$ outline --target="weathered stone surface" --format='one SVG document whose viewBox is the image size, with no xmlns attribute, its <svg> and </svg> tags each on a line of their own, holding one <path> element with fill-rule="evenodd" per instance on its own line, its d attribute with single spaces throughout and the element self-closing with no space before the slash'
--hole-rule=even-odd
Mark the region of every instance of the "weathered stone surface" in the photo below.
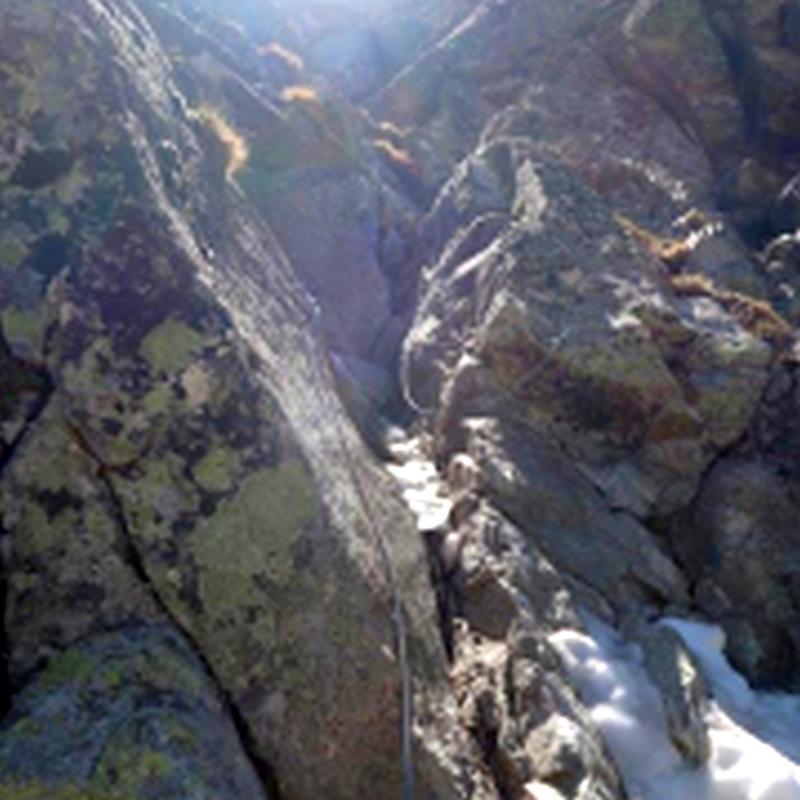
<svg viewBox="0 0 800 800">
<path fill-rule="evenodd" d="M 561 673 L 558 659 L 541 634 L 524 625 L 511 636 L 506 644 L 484 640 L 477 634 L 465 631 L 457 637 L 454 681 L 463 717 L 476 738 L 497 784 L 507 796 L 524 796 L 526 785 L 538 781 L 571 798 L 602 798 L 606 800 L 623 796 L 618 776 L 583 708 Z"/>
<path fill-rule="evenodd" d="M 530 784 L 548 781 L 554 793 L 558 785 L 569 797 L 618 797 L 621 790 L 618 779 L 581 704 L 570 691 L 557 658 L 544 637 L 564 627 L 582 628 L 569 586 L 534 541 L 481 497 L 485 485 L 479 464 L 465 453 L 459 453 L 448 466 L 448 480 L 451 493 L 473 500 L 468 511 L 450 516 L 448 528 L 428 532 L 433 573 L 436 581 L 443 632 L 453 661 L 451 670 L 462 716 L 484 756 L 484 761 L 503 796 L 523 797 Z M 446 489 L 434 470 L 429 471 L 412 455 L 405 467 L 392 472 L 419 497 Z M 417 451 L 418 442 L 407 443 L 407 453 Z M 555 718 L 564 724 L 550 725 Z M 394 446 L 399 456 L 403 448 Z"/>
<path fill-rule="evenodd" d="M 771 241 L 765 249 L 763 256 L 764 269 L 769 295 L 774 306 L 784 319 L 796 327 L 800 321 L 800 236 L 796 233 L 782 235 Z"/>
<path fill-rule="evenodd" d="M 564 795 L 556 789 L 549 785 L 538 781 L 533 781 L 525 785 L 523 796 L 524 800 L 565 800 Z"/>
<path fill-rule="evenodd" d="M 30 0 L 0 9 L 0 384 L 0 704 L 13 688 L 18 710 L 63 658 L 99 647 L 123 648 L 120 630 L 172 631 L 239 712 L 251 755 L 272 767 L 282 797 L 397 797 L 401 789 L 400 701 L 411 682 L 417 794 L 430 798 L 556 797 L 619 798 L 624 793 L 598 738 L 543 637 L 552 627 L 579 627 L 577 604 L 608 620 L 696 605 L 726 627 L 734 661 L 761 684 L 791 684 L 798 661 L 796 617 L 797 396 L 794 327 L 800 318 L 793 178 L 799 169 L 800 7 L 795 0 L 440 1 L 355 4 L 190 0 Z M 480 476 L 453 495 L 452 514 L 436 524 L 441 631 L 437 627 L 424 551 L 395 492 L 345 419 L 337 392 L 373 449 L 380 450 L 384 431 L 374 409 L 395 399 L 395 360 L 411 314 L 416 315 L 403 350 L 404 389 L 431 431 L 440 468 L 456 453 Z M 644 643 L 680 748 L 699 763 L 707 745 L 697 727 L 696 689 L 673 642 Z M 87 711 L 82 687 L 63 689 L 97 735 L 55 737 L 76 748 L 75 769 L 102 740 L 99 718 L 119 713 L 109 692 Z M 55 796 L 75 793 L 111 791 L 84 772 L 64 779 Z M 38 734 L 6 729 L 0 748 L 37 746 Z M 122 790 L 145 797 L 134 767 L 118 762 Z M 451 695 L 440 633 L 452 651 L 456 698 Z M 34 784 L 10 791 L 39 798 L 43 786 Z M 762 245 L 783 234 L 756 258 L 744 242 Z"/>
<path fill-rule="evenodd" d="M 707 761 L 710 753 L 710 741 L 704 718 L 708 705 L 708 692 L 700 669 L 678 634 L 664 626 L 639 625 L 632 634 L 642 649 L 644 658 L 643 664 L 655 686 L 660 692 L 669 734 L 678 751 L 691 765 L 702 766 Z"/>
<path fill-rule="evenodd" d="M 0 731 L 0 797 L 11 799 L 37 797 L 37 786 L 68 797 L 68 790 L 100 796 L 162 799 L 180 797 L 258 800 L 267 796 L 252 765 L 248 760 L 227 709 L 199 659 L 185 640 L 165 627 L 128 627 L 75 644 L 52 659 L 17 698 Z"/>
<path fill-rule="evenodd" d="M 618 30 L 617 36 L 609 39 L 607 54 L 621 79 L 655 100 L 692 135 L 697 136 L 713 158 L 718 154 L 734 154 L 742 149 L 746 138 L 747 112 L 737 95 L 736 77 L 731 72 L 722 35 L 730 33 L 732 41 L 739 42 L 736 32 L 725 28 L 727 10 L 720 4 L 704 3 L 700 0 L 679 0 L 672 2 L 636 2 Z"/>
<path fill-rule="evenodd" d="M 798 508 L 792 486 L 767 464 L 733 458 L 721 461 L 712 471 L 691 511 L 673 524 L 672 539 L 687 572 L 696 583 L 696 600 L 704 610 L 722 623 L 728 636 L 728 652 L 735 664 L 755 681 L 764 685 L 797 685 L 796 667 L 800 636 L 798 625 Z"/>
<path fill-rule="evenodd" d="M 800 227 L 800 174 L 790 180 L 781 190 L 775 201 L 771 215 L 771 221 L 775 230 L 779 233 L 785 233 L 794 234 Z"/>
<path fill-rule="evenodd" d="M 388 355 L 398 343 L 379 341 L 394 314 L 390 284 L 383 270 L 381 243 L 400 217 L 413 207 L 383 180 L 378 157 L 369 136 L 380 137 L 368 118 L 322 82 L 312 82 L 311 73 L 302 67 L 300 85 L 286 87 L 279 93 L 268 85 L 254 90 L 261 72 L 247 65 L 262 58 L 258 38 L 267 36 L 264 20 L 255 23 L 256 9 L 238 5 L 233 9 L 209 8 L 199 33 L 189 39 L 185 29 L 167 25 L 163 45 L 181 54 L 177 76 L 184 86 L 200 92 L 200 102 L 217 108 L 245 138 L 248 157 L 235 179 L 249 200 L 265 215 L 281 245 L 293 262 L 295 273 L 319 302 L 321 327 L 329 349 L 367 359 Z M 228 13 L 252 26 L 248 35 L 239 32 L 239 41 L 230 44 L 217 28 Z M 173 18 L 160 4 L 144 1 L 144 10 L 159 29 Z M 274 33 L 293 27 L 284 13 L 283 24 L 271 26 Z M 271 16 L 280 16 L 282 12 L 271 9 Z"/>
<path fill-rule="evenodd" d="M 482 469 L 487 497 L 519 527 L 534 547 L 543 551 L 561 573 L 563 578 L 584 604 L 602 616 L 609 616 L 609 604 L 618 612 L 637 602 L 685 605 L 688 598 L 685 580 L 669 556 L 648 530 L 628 514 L 608 510 L 592 484 L 552 446 L 522 429 L 504 426 L 489 420 L 469 421 L 468 449 Z M 533 595 L 543 601 L 543 596 L 535 591 Z M 533 579 L 528 585 L 532 588 L 537 582 Z"/>
<path fill-rule="evenodd" d="M 710 157 L 728 177 L 723 184 L 724 205 L 732 220 L 746 233 L 758 239 L 769 233 L 775 218 L 770 219 L 769 206 L 776 191 L 789 176 L 798 147 L 797 128 L 797 98 L 800 91 L 800 62 L 791 42 L 792 4 L 779 1 L 730 3 L 683 0 L 679 2 L 636 3 L 624 23 L 625 36 L 634 48 L 629 67 L 640 76 L 642 63 L 648 64 L 659 81 L 640 88 L 653 96 L 668 99 L 668 113 L 682 115 L 702 141 Z M 777 152 L 789 156 L 783 160 L 774 158 Z"/>
<path fill-rule="evenodd" d="M 441 725 L 451 704 L 421 543 L 387 478 L 373 467 L 334 394 L 314 309 L 268 226 L 234 183 L 231 134 L 191 109 L 206 85 L 211 98 L 218 86 L 201 71 L 174 69 L 140 4 L 124 0 L 111 8 L 98 0 L 73 0 L 56 6 L 36 1 L 0 10 L 4 66 L 2 135 L 3 227 L 13 246 L 0 274 L 0 322 L 12 356 L 35 364 L 53 385 L 46 408 L 29 426 L 0 484 L 0 515 L 9 557 L 5 581 L 9 658 L 14 689 L 20 689 L 29 670 L 73 643 L 132 619 L 172 623 L 187 636 L 243 718 L 256 757 L 272 766 L 282 793 L 294 797 L 396 796 L 401 783 L 400 696 L 405 677 L 414 693 L 417 780 L 420 791 L 455 799 L 475 767 L 460 725 Z M 396 604 L 402 603 L 409 655 L 400 666 Z M 234 90 L 243 109 L 269 117 L 257 98 Z M 180 37 L 182 21 L 173 17 L 169 36 Z"/>
<path fill-rule="evenodd" d="M 434 418 L 440 464 L 467 448 L 482 467 L 486 495 L 547 553 L 581 601 L 605 616 L 638 605 L 685 605 L 688 585 L 678 567 L 641 521 L 667 516 L 691 504 L 718 455 L 740 447 L 760 422 L 763 397 L 782 370 L 773 366 L 791 347 L 795 289 L 784 260 L 760 263 L 748 253 L 729 223 L 761 237 L 774 198 L 787 179 L 786 166 L 764 158 L 780 102 L 762 82 L 770 64 L 781 64 L 784 98 L 797 83 L 788 52 L 778 58 L 778 4 L 717 5 L 688 2 L 617 4 L 605 14 L 572 14 L 576 27 L 553 25 L 560 12 L 548 3 L 536 4 L 552 47 L 508 48 L 526 68 L 527 87 L 505 85 L 502 61 L 493 75 L 494 95 L 479 94 L 462 114 L 459 98 L 496 64 L 494 50 L 468 47 L 470 41 L 514 41 L 509 20 L 521 21 L 521 3 L 503 14 L 490 3 L 391 85 L 383 98 L 396 119 L 414 118 L 433 164 L 468 154 L 446 181 L 421 227 L 423 269 L 417 315 L 403 349 L 404 384 L 411 403 Z M 489 590 L 473 577 L 464 613 L 492 639 L 506 631 L 506 585 L 490 570 Z M 675 275 L 682 272 L 709 276 L 719 291 L 681 293 Z M 770 299 L 790 324 L 769 318 L 788 335 L 783 343 L 766 328 Z M 718 190 L 728 217 L 707 212 Z M 463 71 L 435 68 L 451 58 Z M 584 38 L 577 42 L 567 35 L 579 28 Z M 469 542 L 461 559 L 469 565 Z"/>
<path fill-rule="evenodd" d="M 675 299 L 656 262 L 633 247 L 606 208 L 568 169 L 538 156 L 523 140 L 502 143 L 513 194 L 507 225 L 477 253 L 449 259 L 447 248 L 438 264 L 426 272 L 417 319 L 404 348 L 406 384 L 411 399 L 423 407 L 438 406 L 445 447 L 458 446 L 460 422 L 467 417 L 494 414 L 513 416 L 564 446 L 614 505 L 642 516 L 674 510 L 690 499 L 715 451 L 732 443 L 743 433 L 754 412 L 772 357 L 772 347 L 745 330 L 714 301 Z M 472 197 L 470 169 L 460 174 L 464 197 Z M 475 158 L 493 173 L 480 152 Z M 446 187 L 444 196 L 459 190 Z"/>
<path fill-rule="evenodd" d="M 0 496 L 3 527 L 9 536 L 4 629 L 11 642 L 11 671 L 17 679 L 65 646 L 91 632 L 115 626 L 131 618 L 158 620 L 159 609 L 130 562 L 129 544 L 120 530 L 119 510 L 108 485 L 95 473 L 97 467 L 53 407 L 45 412 L 14 457 L 12 465 L 5 471 Z"/>
</svg>

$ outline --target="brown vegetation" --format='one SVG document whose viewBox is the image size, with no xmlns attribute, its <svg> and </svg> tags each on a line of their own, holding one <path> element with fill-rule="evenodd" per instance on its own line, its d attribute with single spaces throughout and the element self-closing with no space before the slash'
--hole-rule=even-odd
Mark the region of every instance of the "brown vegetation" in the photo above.
<svg viewBox="0 0 800 800">
<path fill-rule="evenodd" d="M 670 277 L 670 284 L 676 295 L 683 297 L 696 296 L 716 297 L 719 292 L 707 276 L 697 273 L 685 273 L 683 274 L 677 274 Z"/>
<path fill-rule="evenodd" d="M 672 269 L 677 269 L 685 263 L 691 253 L 693 248 L 690 241 L 668 237 L 663 237 L 645 229 L 626 217 L 616 214 L 615 220 L 626 234 L 630 238 L 642 246 L 648 252 L 659 259 Z"/>
<path fill-rule="evenodd" d="M 390 121 L 384 120 L 377 125 L 378 130 L 384 137 L 397 139 L 401 140 L 406 138 L 406 131 Z"/>
<path fill-rule="evenodd" d="M 670 284 L 677 295 L 683 297 L 708 297 L 716 302 L 737 320 L 742 327 L 752 334 L 767 341 L 781 349 L 785 349 L 795 342 L 795 334 L 790 324 L 785 321 L 769 303 L 738 292 L 718 289 L 706 276 L 698 274 L 679 274 L 670 277 Z"/>
<path fill-rule="evenodd" d="M 291 103 L 301 103 L 313 105 L 319 105 L 319 96 L 313 86 L 305 85 L 295 85 L 284 88 L 281 93 L 281 97 L 284 102 Z"/>
<path fill-rule="evenodd" d="M 195 117 L 210 129 L 225 149 L 227 157 L 225 171 L 226 180 L 231 181 L 235 176 L 246 164 L 249 156 L 249 149 L 246 141 L 242 135 L 232 127 L 219 111 L 206 105 L 202 105 L 195 110 Z"/>
<path fill-rule="evenodd" d="M 416 169 L 416 163 L 410 153 L 406 150 L 396 145 L 387 139 L 382 138 L 373 140 L 373 146 L 377 153 L 385 158 L 392 165 L 414 172 Z"/>
<path fill-rule="evenodd" d="M 292 69 L 298 72 L 302 72 L 305 67 L 304 61 L 300 55 L 281 44 L 277 42 L 272 42 L 259 48 L 259 53 L 263 56 L 276 58 Z"/>
</svg>

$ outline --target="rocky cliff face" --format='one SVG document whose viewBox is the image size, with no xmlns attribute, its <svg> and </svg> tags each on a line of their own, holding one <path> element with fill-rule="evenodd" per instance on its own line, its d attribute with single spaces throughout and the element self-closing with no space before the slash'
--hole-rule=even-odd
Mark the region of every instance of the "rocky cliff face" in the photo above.
<svg viewBox="0 0 800 800">
<path fill-rule="evenodd" d="M 416 317 L 403 349 L 403 380 L 412 403 L 432 414 L 440 458 L 471 448 L 491 473 L 500 451 L 514 465 L 513 480 L 500 475 L 489 482 L 488 495 L 546 547 L 557 563 L 622 613 L 637 594 L 659 604 L 692 603 L 728 625 L 732 655 L 756 681 L 781 683 L 793 675 L 797 638 L 793 556 L 792 494 L 798 466 L 781 443 L 793 440 L 793 431 L 785 428 L 795 396 L 794 278 L 783 248 L 793 248 L 795 221 L 777 212 L 789 202 L 798 149 L 791 135 L 777 134 L 797 86 L 797 55 L 785 39 L 793 4 L 732 7 L 722 3 L 611 3 L 602 13 L 556 3 L 486 5 L 447 43 L 466 63 L 460 89 L 478 85 L 490 59 L 474 52 L 474 41 L 503 40 L 508 66 L 491 59 L 491 89 L 509 81 L 499 112 L 477 100 L 471 108 L 478 137 L 421 222 L 426 246 Z M 412 84 L 430 88 L 431 74 L 419 63 L 387 90 L 390 98 Z M 434 137 L 452 110 L 443 102 L 422 121 L 425 135 Z M 771 94 L 768 63 L 781 74 L 787 92 Z M 508 432 L 484 442 L 487 419 Z M 442 145 L 452 155 L 464 140 L 452 135 Z M 575 499 L 586 491 L 587 515 L 577 515 Z M 764 556 L 763 547 L 781 556 L 782 568 Z M 553 513 L 567 501 L 571 514 Z"/>
<path fill-rule="evenodd" d="M 797 447 L 800 214 L 800 6 L 793 0 L 614 0 L 595 4 L 558 0 L 362 4 L 127 0 L 0 0 L 0 700 L 0 797 L 268 798 L 624 798 L 618 773 L 547 636 L 590 612 L 641 641 L 668 696 L 668 661 L 686 653 L 643 632 L 661 614 L 698 614 L 725 627 L 733 662 L 756 684 L 796 689 L 800 671 L 800 464 Z M 421 433 L 453 502 L 448 521 L 421 535 L 386 469 L 388 417 Z M 672 694 L 677 739 L 696 762 L 706 752 L 693 717 Z"/>
</svg>

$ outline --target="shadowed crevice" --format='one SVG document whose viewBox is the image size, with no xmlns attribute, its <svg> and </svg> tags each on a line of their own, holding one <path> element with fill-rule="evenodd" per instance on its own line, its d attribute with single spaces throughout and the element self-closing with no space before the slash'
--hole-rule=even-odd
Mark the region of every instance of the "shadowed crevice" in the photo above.
<svg viewBox="0 0 800 800">
<path fill-rule="evenodd" d="M 2 335 L 0 337 L 0 422 L 22 418 L 18 431 L 7 441 L 0 437 L 0 480 L 31 429 L 47 408 L 54 391 L 53 381 L 44 367 L 32 365 L 14 357 Z M 9 672 L 9 644 L 6 623 L 10 538 L 10 534 L 0 514 L 0 719 L 9 710 L 11 698 L 11 686 Z"/>
</svg>

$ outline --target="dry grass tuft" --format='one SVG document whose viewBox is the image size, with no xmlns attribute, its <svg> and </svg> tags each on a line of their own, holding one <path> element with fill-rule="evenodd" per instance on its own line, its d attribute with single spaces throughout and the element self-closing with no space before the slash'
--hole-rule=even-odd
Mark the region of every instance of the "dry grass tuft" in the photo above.
<svg viewBox="0 0 800 800">
<path fill-rule="evenodd" d="M 377 127 L 379 132 L 386 137 L 392 137 L 400 140 L 405 139 L 407 132 L 392 122 L 387 120 L 382 120 Z"/>
<path fill-rule="evenodd" d="M 387 159 L 392 164 L 411 171 L 416 170 L 416 164 L 410 153 L 406 150 L 399 147 L 387 139 L 374 139 L 372 145 L 376 151 Z"/>
<path fill-rule="evenodd" d="M 195 116 L 211 130 L 226 150 L 227 158 L 225 173 L 226 180 L 232 181 L 235 176 L 245 165 L 249 157 L 249 149 L 246 141 L 242 135 L 234 129 L 218 110 L 206 105 L 202 105 L 195 110 Z"/>
<path fill-rule="evenodd" d="M 795 334 L 792 328 L 767 301 L 757 299 L 738 292 L 718 289 L 706 276 L 699 274 L 679 274 L 670 277 L 669 282 L 676 294 L 683 297 L 707 297 L 715 301 L 738 321 L 743 328 L 755 336 L 763 339 L 782 349 L 786 348 L 795 342 Z"/>
<path fill-rule="evenodd" d="M 616 213 L 615 220 L 626 234 L 630 238 L 638 243 L 651 254 L 671 268 L 677 269 L 685 263 L 693 249 L 691 241 L 659 236 L 643 228 L 628 218 Z"/>
<path fill-rule="evenodd" d="M 669 282 L 676 295 L 683 297 L 696 296 L 717 297 L 718 291 L 711 281 L 704 275 L 697 273 L 686 273 L 684 274 L 677 274 L 670 277 Z"/>
<path fill-rule="evenodd" d="M 795 342 L 796 337 L 792 326 L 781 317 L 778 313 L 767 301 L 759 300 L 737 292 L 726 292 L 722 300 L 723 304 L 727 309 L 742 325 L 746 330 L 784 349 Z"/>
<path fill-rule="evenodd" d="M 300 55 L 278 42 L 272 42 L 259 48 L 259 52 L 262 56 L 273 57 L 283 62 L 285 65 L 298 72 L 302 72 L 305 68 L 305 64 L 303 59 Z"/>
<path fill-rule="evenodd" d="M 314 87 L 307 85 L 297 85 L 284 88 L 281 93 L 281 97 L 283 101 L 291 103 L 301 103 L 319 105 L 319 97 Z"/>
</svg>

